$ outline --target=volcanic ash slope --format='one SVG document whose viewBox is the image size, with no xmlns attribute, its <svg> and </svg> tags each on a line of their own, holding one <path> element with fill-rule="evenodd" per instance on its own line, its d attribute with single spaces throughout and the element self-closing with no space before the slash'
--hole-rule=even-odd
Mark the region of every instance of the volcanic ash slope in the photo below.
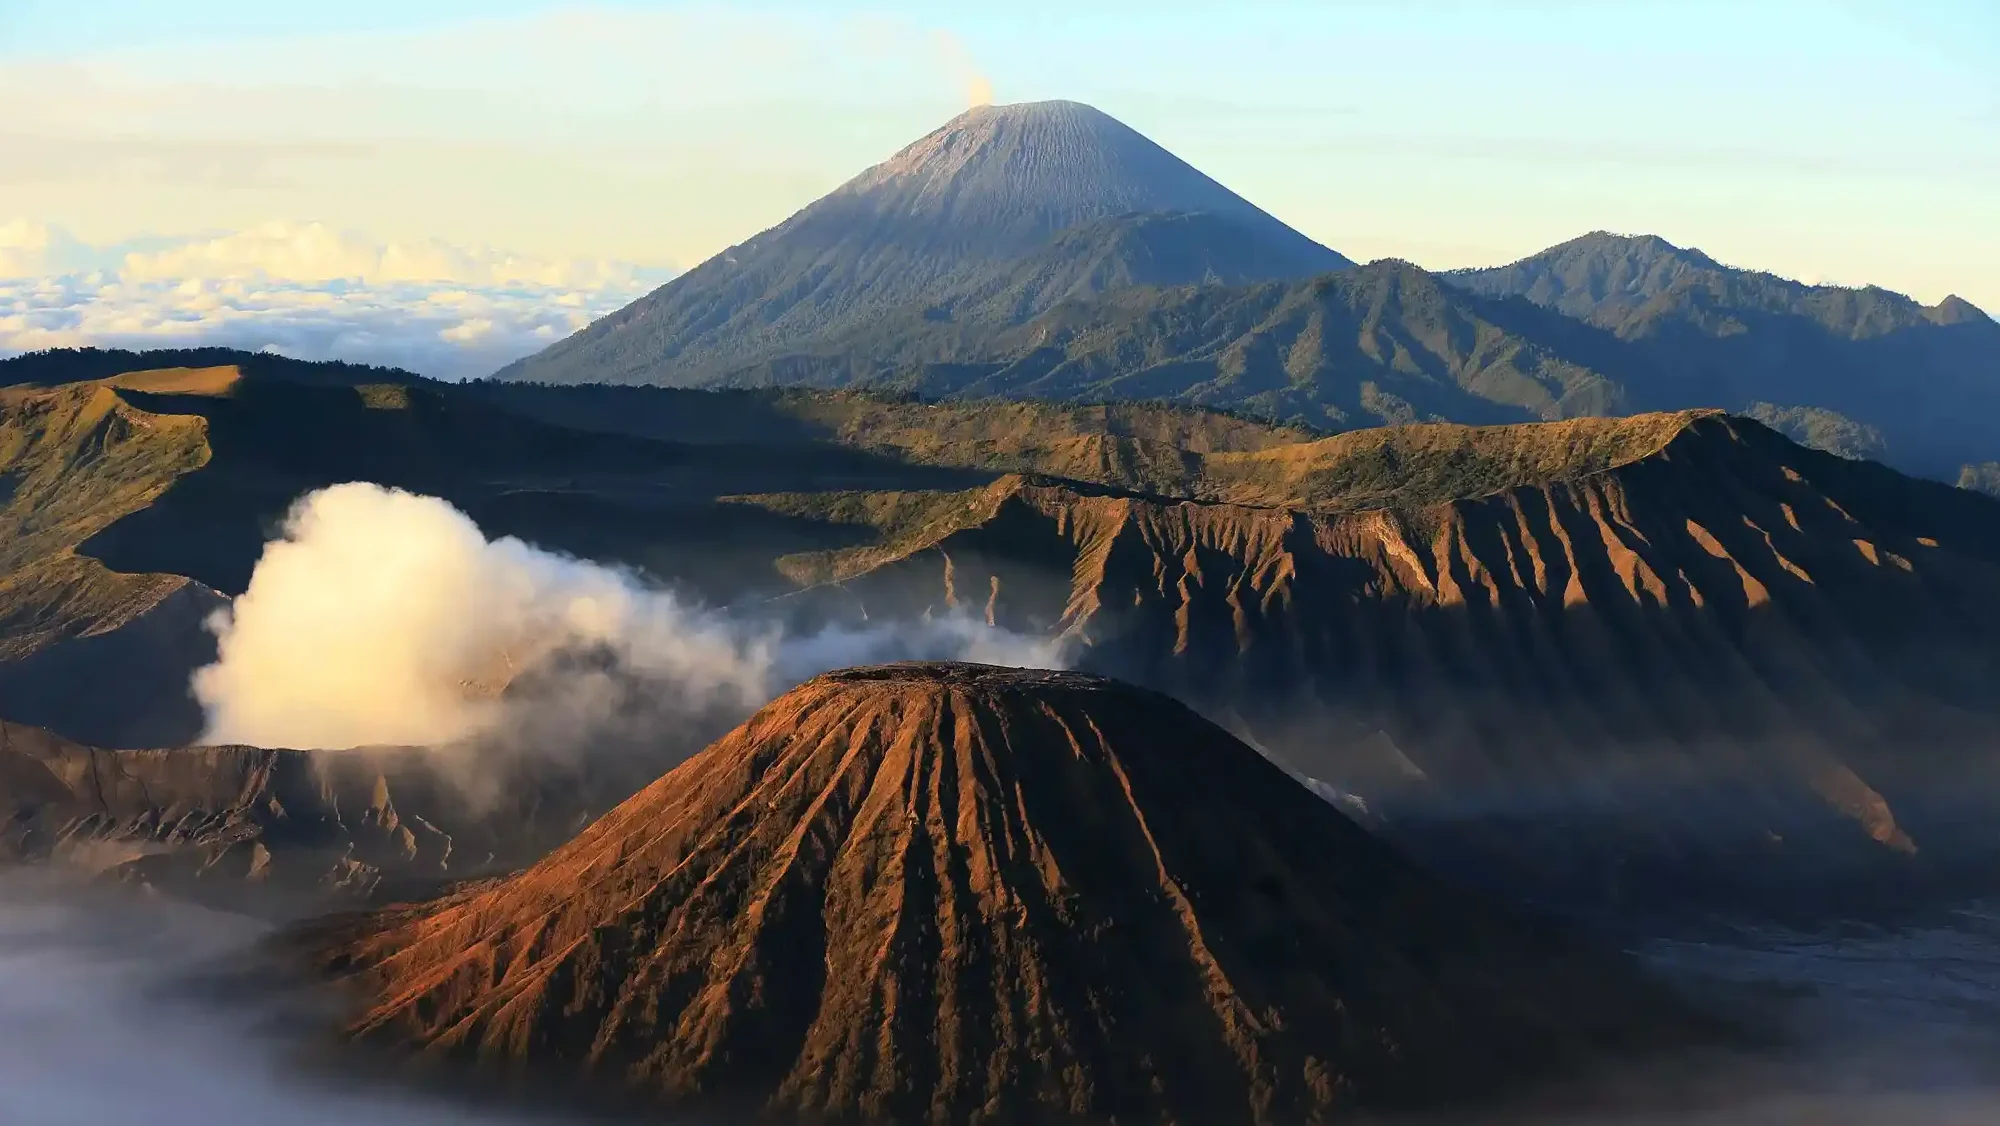
<svg viewBox="0 0 2000 1126">
<path fill-rule="evenodd" d="M 424 906 L 372 916 L 330 938 L 324 961 L 371 1001 L 350 1031 L 362 1040 L 515 1076 L 556 1073 L 661 1099 L 841 1120 L 1297 1121 L 1358 1105 L 1392 1105 L 1464 1095 L 1655 1042 L 1686 1025 L 1675 1006 L 1621 966 L 1437 885 L 1248 748 L 1166 697 L 1091 676 L 954 664 L 907 664 L 831 672 L 792 691 L 521 875 Z"/>
</svg>

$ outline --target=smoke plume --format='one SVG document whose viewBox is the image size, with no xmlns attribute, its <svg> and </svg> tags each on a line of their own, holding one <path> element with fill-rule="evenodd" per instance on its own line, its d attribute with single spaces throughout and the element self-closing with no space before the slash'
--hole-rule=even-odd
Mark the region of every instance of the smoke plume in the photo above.
<svg viewBox="0 0 2000 1126">
<path fill-rule="evenodd" d="M 994 104 L 994 89 L 992 81 L 978 66 L 966 44 L 954 34 L 941 30 L 935 33 L 941 59 L 960 84 L 968 108 L 976 108 Z"/>
<path fill-rule="evenodd" d="M 625 571 L 554 554 L 513 538 L 487 539 L 471 519 L 444 501 L 363 482 L 317 490 L 296 502 L 278 538 L 267 544 L 245 592 L 209 623 L 218 640 L 218 660 L 195 673 L 194 692 L 206 715 L 205 741 L 305 748 L 456 744 L 505 730 L 555 726 L 574 734 L 611 720 L 641 696 L 654 714 L 744 713 L 788 686 L 830 668 L 895 659 L 958 659 L 1031 666 L 1060 665 L 1061 649 L 963 618 L 945 617 L 789 636 L 779 625 L 724 614 L 647 584 Z"/>
</svg>

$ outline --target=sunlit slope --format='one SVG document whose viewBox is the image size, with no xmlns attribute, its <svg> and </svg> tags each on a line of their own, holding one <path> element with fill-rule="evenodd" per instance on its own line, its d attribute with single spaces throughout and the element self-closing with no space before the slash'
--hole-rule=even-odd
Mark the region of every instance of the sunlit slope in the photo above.
<svg viewBox="0 0 2000 1126">
<path fill-rule="evenodd" d="M 920 662 L 831 672 L 789 692 L 521 875 L 436 902 L 351 922 L 320 953 L 361 1002 L 353 1033 L 390 1051 L 481 1069 L 489 1083 L 536 1077 L 578 1079 L 725 1118 L 777 1113 L 833 1122 L 1322 1121 L 1371 1108 L 1450 1102 L 1685 1038 L 1696 1025 L 1628 965 L 1434 880 L 1223 731 L 1170 699 L 1113 681 L 1068 673 Z"/>
<path fill-rule="evenodd" d="M 161 416 L 135 408 L 116 391 L 117 380 L 45 389 L 16 387 L 0 391 L 0 659 L 15 660 L 63 639 L 108 631 L 152 608 L 187 581 L 175 575 L 112 573 L 96 560 L 76 553 L 77 545 L 156 500 L 175 480 L 205 464 L 210 456 L 205 425 L 197 416 Z M 150 382 L 221 386 L 224 375 L 167 373 Z"/>
</svg>

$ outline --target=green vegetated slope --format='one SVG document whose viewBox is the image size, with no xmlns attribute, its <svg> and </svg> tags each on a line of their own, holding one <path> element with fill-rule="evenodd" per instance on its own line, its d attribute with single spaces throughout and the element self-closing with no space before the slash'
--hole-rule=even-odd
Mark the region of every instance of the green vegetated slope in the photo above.
<svg viewBox="0 0 2000 1126">
<path fill-rule="evenodd" d="M 1479 423 L 1709 407 L 1759 414 L 1802 440 L 1845 455 L 1884 458 L 1923 474 L 1950 479 L 1964 462 L 1988 459 L 2000 441 L 1991 419 L 2000 403 L 2000 324 L 1952 304 L 1929 309 L 1896 294 L 1808 287 L 1742 271 L 1699 271 L 1633 308 L 1614 289 L 1599 314 L 1580 315 L 1576 300 L 1531 302 L 1545 293 L 1511 273 L 1435 275 L 1403 262 L 1381 262 L 1313 280 L 1246 286 L 1138 287 L 1062 304 L 1016 327 L 939 323 L 909 312 L 807 350 L 736 371 L 727 380 L 740 385 L 881 386 L 940 396 L 1029 396 L 1056 400 L 1169 399 L 1335 429 L 1433 419 Z"/>
<path fill-rule="evenodd" d="M 1622 405 L 1618 380 L 1626 355 L 1606 333 L 1531 306 L 1488 301 L 1447 286 L 1439 278 L 1406 263 L 1383 262 L 1302 282 L 1122 290 L 1095 300 L 1066 303 L 1021 325 L 997 329 L 926 323 L 919 318 L 886 319 L 851 337 L 732 374 L 734 383 L 887 386 L 937 397 L 1032 397 L 1062 401 L 1171 400 L 1337 429 L 1428 420 L 1486 423 L 1617 412 Z"/>
<path fill-rule="evenodd" d="M 1704 254 L 1652 236 L 1628 237 L 1595 232 L 1510 265 L 1448 274 L 1450 282 L 1489 296 L 1523 298 L 1608 331 L 1652 362 L 1662 383 L 1632 390 L 1635 407 L 1658 407 L 1671 395 L 1700 396 L 1708 403 L 1738 410 L 1758 400 L 1842 416 L 1857 428 L 1876 431 L 1891 461 L 1948 481 L 1962 462 L 1989 460 L 2000 443 L 1993 420 L 2000 403 L 2000 324 L 1961 298 L 1949 297 L 1932 307 L 1879 287 L 1813 286 L 1761 272 L 1725 266 Z"/>
</svg>

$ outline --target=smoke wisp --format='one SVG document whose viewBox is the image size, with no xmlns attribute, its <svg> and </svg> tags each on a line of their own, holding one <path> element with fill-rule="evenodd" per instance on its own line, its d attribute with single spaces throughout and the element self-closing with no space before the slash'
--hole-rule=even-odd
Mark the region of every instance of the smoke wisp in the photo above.
<svg viewBox="0 0 2000 1126">
<path fill-rule="evenodd" d="M 296 502 L 278 537 L 267 544 L 245 592 L 211 621 L 219 658 L 195 674 L 193 688 L 206 716 L 205 742 L 307 748 L 456 744 L 509 732 L 574 738 L 621 718 L 629 722 L 635 701 L 651 716 L 743 714 L 790 685 L 832 668 L 897 659 L 955 659 L 1043 667 L 1063 664 L 1063 648 L 960 617 L 936 617 L 795 635 L 778 626 L 709 609 L 617 569 L 552 553 L 513 538 L 488 539 L 470 518 L 443 500 L 367 483 L 349 483 L 315 491 Z"/>
</svg>

